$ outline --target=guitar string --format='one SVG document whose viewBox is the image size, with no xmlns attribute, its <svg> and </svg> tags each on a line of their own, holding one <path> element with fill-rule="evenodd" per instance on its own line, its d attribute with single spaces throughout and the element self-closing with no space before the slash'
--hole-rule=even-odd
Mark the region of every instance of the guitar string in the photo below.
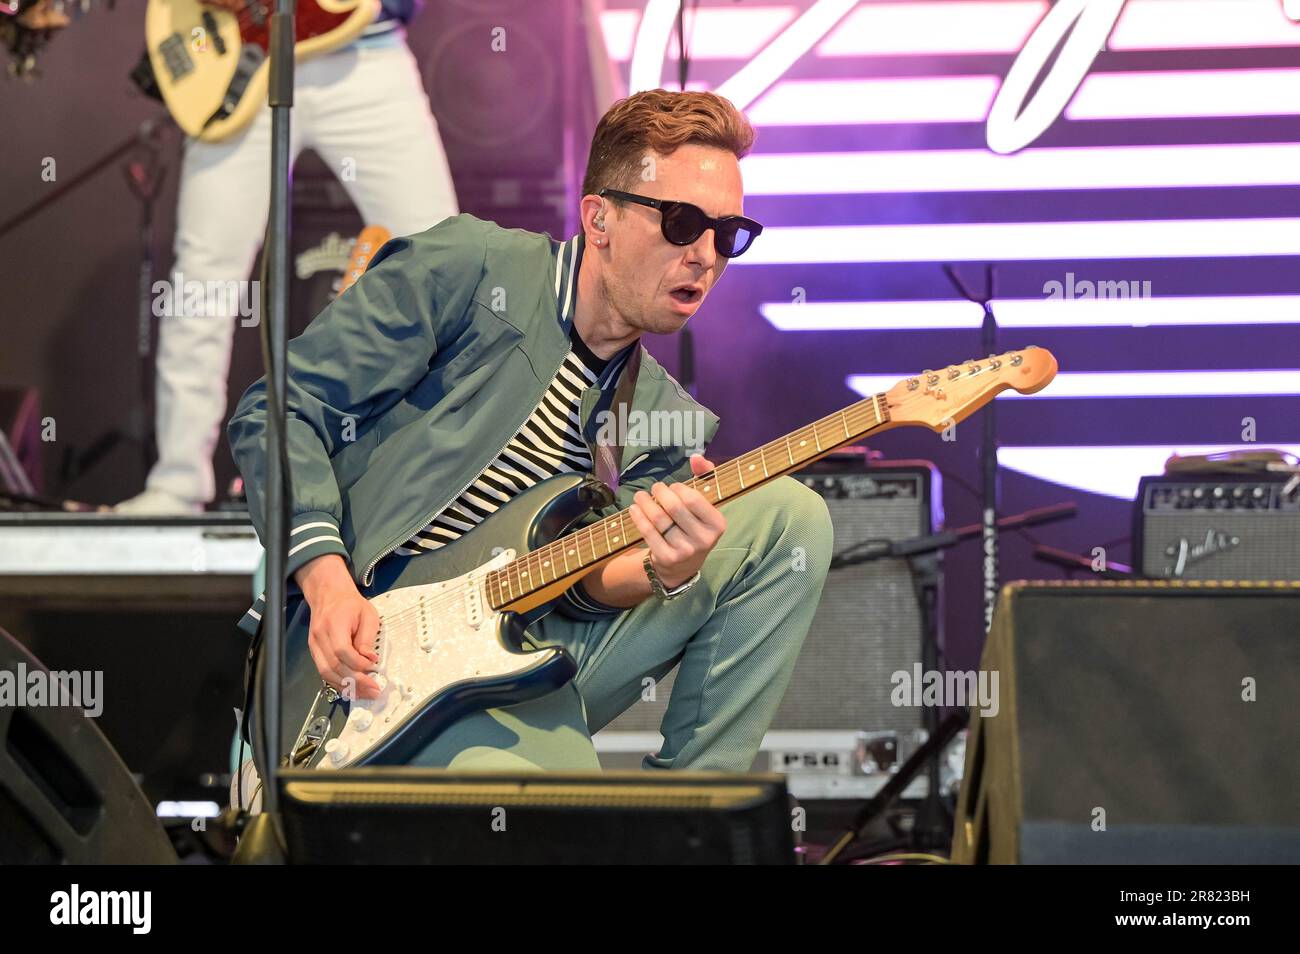
<svg viewBox="0 0 1300 954">
<path fill-rule="evenodd" d="M 741 466 L 748 459 L 756 456 L 764 467 L 763 484 L 771 477 L 767 474 L 766 459 L 769 448 L 780 454 L 778 445 L 784 442 L 788 457 L 793 457 L 789 441 L 805 433 L 811 433 L 818 446 L 818 456 L 861 437 L 883 425 L 889 419 L 881 415 L 881 410 L 887 407 L 887 397 L 884 393 L 874 395 L 815 422 L 796 432 L 792 432 L 716 467 L 708 474 L 683 481 L 698 490 L 699 481 L 708 478 L 717 486 L 720 499 L 724 494 L 723 481 L 727 479 L 724 468 L 735 466 L 740 491 L 746 490 Z M 394 625 L 403 626 L 414 621 L 415 615 L 426 609 L 443 609 L 463 600 L 464 588 L 457 588 L 446 595 L 422 601 L 420 605 L 403 610 L 382 619 L 381 625 L 386 625 L 391 633 Z M 610 524 L 617 520 L 624 546 L 619 549 L 627 549 L 633 541 L 629 535 L 636 531 L 634 526 L 630 531 L 624 523 L 629 511 L 624 510 L 563 538 L 578 545 L 579 560 L 581 564 L 581 537 L 585 534 L 594 556 L 595 550 L 595 529 L 603 526 L 607 537 Z M 560 541 L 556 540 L 509 563 L 503 567 L 484 574 L 477 589 L 479 598 L 486 603 L 489 610 L 496 611 L 487 589 L 488 581 L 492 574 L 498 574 L 497 589 L 501 594 L 500 574 L 506 573 L 505 581 L 509 584 L 509 568 L 522 561 L 525 567 L 543 551 Z M 821 449 L 819 428 L 824 425 L 834 426 L 836 416 L 847 433 L 845 437 L 831 440 L 829 450 Z M 859 427 L 869 412 L 872 421 L 867 427 Z M 726 490 L 725 497 L 729 499 L 737 494 Z M 949 366 L 944 372 L 949 372 L 961 366 Z M 850 416 L 855 422 L 854 426 L 849 425 Z M 806 445 L 806 438 L 800 441 Z"/>
<path fill-rule="evenodd" d="M 753 457 L 763 464 L 765 475 L 760 483 L 768 481 L 766 462 L 769 449 L 779 455 L 783 442 L 788 456 L 793 457 L 789 441 L 796 438 L 806 445 L 804 434 L 811 434 L 818 447 L 818 455 L 828 451 L 820 447 L 820 428 L 828 426 L 836 430 L 842 428 L 847 432 L 845 437 L 830 440 L 830 450 L 860 438 L 886 423 L 880 412 L 886 401 L 886 394 L 874 395 L 751 451 L 718 465 L 709 474 L 693 477 L 683 482 L 698 490 L 702 480 L 709 478 L 719 489 L 720 503 L 749 488 L 744 483 L 742 465 Z M 581 565 L 581 544 L 585 541 L 595 556 L 598 531 L 602 527 L 607 538 L 611 525 L 617 524 L 624 550 L 643 538 L 635 527 L 626 527 L 629 513 L 626 509 L 521 556 L 497 570 L 488 571 L 479 582 L 478 595 L 490 610 L 495 611 L 488 589 L 489 577 L 497 575 L 497 593 L 504 595 L 501 574 L 506 574 L 504 580 L 511 591 L 509 569 L 519 563 L 528 568 L 536 560 L 540 560 L 542 552 L 553 547 L 562 540 L 574 544 Z M 424 600 L 421 605 L 402 610 L 382 620 L 387 625 L 406 623 L 424 609 L 443 609 L 463 600 L 463 588 L 457 588 L 446 595 Z M 721 485 L 729 478 L 724 469 L 734 466 L 740 486 L 736 491 L 727 490 Z M 611 555 L 612 551 L 593 560 L 592 564 Z M 522 597 L 524 585 L 516 572 Z M 540 561 L 537 569 L 546 585 Z M 859 426 L 867 421 L 869 414 L 870 422 L 866 427 Z M 953 370 L 956 366 L 952 366 L 941 373 Z"/>
<path fill-rule="evenodd" d="M 274 14 L 274 9 L 267 9 L 265 4 L 250 2 L 238 7 L 234 10 L 223 10 L 235 17 L 237 25 L 242 29 L 246 27 L 264 27 L 267 31 L 269 38 L 270 26 L 270 16 Z M 261 21 L 256 20 L 251 11 L 254 6 L 264 7 Z M 197 24 L 195 28 L 191 28 L 191 37 L 194 29 L 201 27 L 206 30 L 206 24 Z M 224 8 L 216 8 L 220 10 Z"/>
<path fill-rule="evenodd" d="M 745 489 L 740 468 L 748 459 L 761 455 L 765 462 L 768 448 L 778 452 L 780 448 L 776 446 L 784 440 L 798 437 L 806 432 L 814 434 L 814 440 L 820 443 L 821 434 L 818 428 L 828 425 L 840 429 L 834 418 L 838 416 L 844 419 L 838 424 L 845 427 L 851 418 L 855 424 L 860 424 L 869 416 L 874 423 L 865 430 L 869 431 L 883 422 L 875 407 L 875 402 L 873 398 L 855 405 L 855 410 L 846 409 L 838 415 L 831 415 L 801 430 L 756 449 L 718 466 L 709 476 L 716 475 L 722 482 L 728 479 L 726 474 L 722 473 L 723 469 L 733 465 L 737 467 L 737 477 L 741 485 L 740 489 Z M 574 543 L 581 562 L 581 543 L 586 542 L 594 555 L 596 551 L 595 542 L 600 534 L 595 531 L 607 522 L 611 524 L 617 523 L 620 535 L 626 542 L 623 550 L 633 543 L 644 539 L 634 527 L 627 527 L 626 523 L 629 518 L 628 511 L 624 510 L 569 536 L 560 538 L 550 544 L 524 555 L 502 568 L 486 573 L 479 592 L 492 609 L 491 597 L 487 591 L 488 575 L 494 573 L 499 575 L 516 563 L 522 562 L 525 567 L 531 566 L 535 561 L 539 561 L 541 552 L 563 540 L 567 543 Z M 461 590 L 443 597 L 436 597 L 423 601 L 426 607 L 443 608 L 461 599 Z M 419 612 L 421 607 L 411 607 L 393 615 L 392 619 L 399 622 L 408 616 Z M 855 431 L 849 426 L 850 436 L 845 440 L 852 440 L 855 433 L 859 436 L 866 431 Z M 538 573 L 545 585 L 544 571 L 540 562 L 538 562 Z M 496 583 L 498 591 L 504 595 L 506 589 L 500 586 L 500 577 Z M 519 588 L 522 594 L 524 587 L 523 581 L 519 579 Z M 686 483 L 694 484 L 698 478 L 693 478 Z M 581 535 L 585 535 L 587 540 L 575 539 Z M 506 577 L 505 581 L 508 587 L 511 579 Z M 637 534 L 636 539 L 631 538 L 633 533 Z M 727 492 L 728 499 L 734 494 Z M 596 559 L 604 559 L 604 555 Z"/>
<path fill-rule="evenodd" d="M 840 417 L 860 423 L 859 418 L 864 420 L 869 417 L 874 423 L 864 430 L 859 431 L 850 426 L 851 436 L 845 440 L 851 440 L 884 423 L 875 408 L 874 398 L 869 398 L 853 406 L 858 409 L 854 411 L 847 410 L 831 415 L 800 430 L 789 434 L 717 466 L 708 476 L 717 475 L 720 480 L 727 480 L 726 474 L 721 473 L 723 469 L 735 465 L 737 469 L 737 478 L 741 484 L 740 489 L 746 489 L 738 467 L 748 459 L 760 454 L 765 458 L 767 449 L 780 450 L 774 446 L 808 432 L 815 432 L 818 427 L 828 424 L 835 425 L 833 418 Z M 490 595 L 487 591 L 488 576 L 492 573 L 500 574 L 504 572 L 512 565 L 521 561 L 526 565 L 538 554 L 562 540 L 577 544 L 576 548 L 581 561 L 581 541 L 574 539 L 581 534 L 587 534 L 589 538 L 585 541 L 590 545 L 590 549 L 595 553 L 595 528 L 602 526 L 607 520 L 611 523 L 617 521 L 622 528 L 629 511 L 624 510 L 570 535 L 559 538 L 551 543 L 518 558 L 505 566 L 485 574 L 478 587 L 481 598 L 489 610 L 493 610 Z M 407 619 L 413 619 L 424 609 L 432 609 L 443 610 L 463 600 L 463 588 L 458 588 L 446 594 L 424 599 L 421 606 L 408 607 L 382 619 L 386 626 L 391 622 L 400 623 Z M 620 530 L 620 534 L 626 542 L 625 549 L 636 541 L 629 538 L 632 532 L 640 533 L 633 527 Z M 721 503 L 734 496 L 732 492 L 726 492 L 726 497 Z M 504 595 L 505 590 L 498 583 L 497 590 Z M 683 482 L 694 485 L 698 478 Z M 814 439 L 819 442 L 821 435 L 816 432 Z M 520 580 L 521 596 L 524 584 Z"/>
<path fill-rule="evenodd" d="M 270 16 L 274 14 L 274 10 L 267 10 L 264 4 L 250 2 L 239 7 L 234 11 L 230 11 L 236 18 L 238 24 L 241 28 L 248 26 L 265 27 L 269 38 L 270 26 Z M 250 10 L 255 6 L 263 6 L 262 20 L 259 22 L 255 20 Z"/>
</svg>

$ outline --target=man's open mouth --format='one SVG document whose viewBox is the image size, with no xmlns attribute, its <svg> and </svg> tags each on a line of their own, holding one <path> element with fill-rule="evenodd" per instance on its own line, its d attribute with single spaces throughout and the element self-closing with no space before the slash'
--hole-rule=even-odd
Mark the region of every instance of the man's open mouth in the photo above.
<svg viewBox="0 0 1300 954">
<path fill-rule="evenodd" d="M 699 302 L 703 295 L 703 291 L 699 286 L 693 285 L 681 285 L 670 290 L 670 296 L 680 303 L 685 304 L 691 304 Z"/>
</svg>

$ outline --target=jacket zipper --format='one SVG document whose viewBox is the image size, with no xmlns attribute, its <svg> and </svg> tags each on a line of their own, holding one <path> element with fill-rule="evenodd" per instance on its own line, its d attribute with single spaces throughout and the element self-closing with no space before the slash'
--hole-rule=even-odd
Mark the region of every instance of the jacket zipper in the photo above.
<svg viewBox="0 0 1300 954">
<path fill-rule="evenodd" d="M 648 452 L 641 455 L 632 461 L 620 471 L 619 476 L 621 477 L 638 464 L 650 456 L 650 452 Z"/>
<path fill-rule="evenodd" d="M 362 586 L 370 586 L 374 570 L 378 563 L 406 541 L 416 532 L 425 526 L 448 506 L 460 497 L 481 475 L 483 468 L 480 468 L 465 485 L 424 519 L 402 535 L 394 542 L 386 548 L 368 564 L 362 575 L 361 582 Z M 511 432 L 505 444 L 485 462 L 484 468 L 492 463 L 505 449 L 532 416 L 543 401 L 550 385 L 548 383 L 533 408 Z M 561 364 L 557 367 L 549 379 L 553 381 L 555 376 L 563 365 L 563 358 Z"/>
</svg>

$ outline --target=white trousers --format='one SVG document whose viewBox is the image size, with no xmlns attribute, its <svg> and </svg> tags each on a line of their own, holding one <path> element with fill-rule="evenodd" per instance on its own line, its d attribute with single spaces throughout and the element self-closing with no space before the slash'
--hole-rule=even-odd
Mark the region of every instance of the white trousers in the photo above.
<svg viewBox="0 0 1300 954">
<path fill-rule="evenodd" d="M 174 306 L 160 318 L 156 391 L 158 460 L 147 478 L 147 488 L 205 504 L 215 497 L 212 455 L 227 414 L 227 380 L 234 329 L 250 319 L 237 319 L 240 301 L 219 295 L 196 313 L 185 314 L 183 287 L 193 282 L 239 283 L 247 279 L 263 236 L 268 211 L 270 166 L 270 110 L 266 109 L 238 136 L 213 144 L 189 139 L 184 146 L 172 282 Z M 415 61 L 400 34 L 375 43 L 362 42 L 298 64 L 291 127 L 293 157 L 312 147 L 341 180 L 367 225 L 382 225 L 398 236 L 420 232 L 458 211 L 448 164 Z"/>
</svg>

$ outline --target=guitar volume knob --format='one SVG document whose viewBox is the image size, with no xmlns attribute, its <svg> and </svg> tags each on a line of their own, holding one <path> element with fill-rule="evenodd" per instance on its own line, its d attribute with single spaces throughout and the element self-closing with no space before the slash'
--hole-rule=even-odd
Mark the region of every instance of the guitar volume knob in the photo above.
<svg viewBox="0 0 1300 954">
<path fill-rule="evenodd" d="M 326 742 L 325 747 L 325 751 L 331 762 L 335 765 L 339 765 L 347 759 L 350 750 L 348 744 L 337 738 L 333 738 Z"/>
</svg>

